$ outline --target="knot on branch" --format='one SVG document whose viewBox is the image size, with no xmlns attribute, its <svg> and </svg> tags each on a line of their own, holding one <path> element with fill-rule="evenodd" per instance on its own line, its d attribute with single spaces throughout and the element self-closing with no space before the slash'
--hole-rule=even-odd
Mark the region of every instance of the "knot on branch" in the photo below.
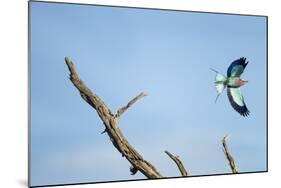
<svg viewBox="0 0 281 188">
<path fill-rule="evenodd" d="M 133 166 L 131 166 L 130 169 L 131 175 L 135 175 L 137 173 L 138 169 Z"/>
<path fill-rule="evenodd" d="M 104 131 L 101 132 L 101 134 L 103 134 L 107 132 L 106 128 L 105 127 Z"/>
</svg>

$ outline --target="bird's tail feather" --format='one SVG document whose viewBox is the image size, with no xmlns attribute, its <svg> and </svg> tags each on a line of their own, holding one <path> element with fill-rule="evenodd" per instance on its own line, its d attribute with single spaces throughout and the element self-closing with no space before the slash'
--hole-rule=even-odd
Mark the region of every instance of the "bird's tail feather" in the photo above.
<svg viewBox="0 0 281 188">
<path fill-rule="evenodd" d="M 213 72 L 220 73 L 218 71 L 212 68 L 209 69 L 213 71 L 215 71 Z"/>
<path fill-rule="evenodd" d="M 225 84 L 225 83 L 218 82 L 220 83 L 216 82 L 215 81 L 215 86 L 218 94 L 221 94 L 223 91 L 226 85 Z"/>
<path fill-rule="evenodd" d="M 215 85 L 217 93 L 217 96 L 215 102 L 216 102 L 218 98 L 223 91 L 226 86 L 226 83 L 227 79 L 224 75 L 213 69 L 210 70 L 214 70 L 212 71 L 216 72 L 215 81 Z"/>
</svg>

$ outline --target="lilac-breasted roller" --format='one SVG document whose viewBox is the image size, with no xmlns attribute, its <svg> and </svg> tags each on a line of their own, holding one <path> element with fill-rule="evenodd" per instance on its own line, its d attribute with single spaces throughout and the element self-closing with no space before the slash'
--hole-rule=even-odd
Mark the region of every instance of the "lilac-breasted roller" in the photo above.
<svg viewBox="0 0 281 188">
<path fill-rule="evenodd" d="M 216 100 L 217 100 L 219 96 L 223 91 L 226 86 L 227 88 L 227 95 L 231 105 L 240 115 L 244 116 L 248 116 L 250 112 L 247 107 L 244 101 L 244 99 L 240 91 L 240 87 L 247 83 L 248 81 L 241 79 L 240 77 L 246 67 L 248 63 L 248 61 L 246 62 L 246 57 L 242 57 L 232 62 L 227 71 L 227 77 L 217 71 L 213 69 L 212 69 L 215 73 L 216 71 L 215 82 L 215 86 L 218 94 Z"/>
</svg>

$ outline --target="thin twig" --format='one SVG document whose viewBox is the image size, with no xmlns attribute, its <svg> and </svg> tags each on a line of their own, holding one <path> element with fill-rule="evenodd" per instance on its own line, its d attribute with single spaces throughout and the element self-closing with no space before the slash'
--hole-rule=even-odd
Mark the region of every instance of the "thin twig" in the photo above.
<svg viewBox="0 0 281 188">
<path fill-rule="evenodd" d="M 130 101 L 127 103 L 127 105 L 119 109 L 118 110 L 115 116 L 117 118 L 119 118 L 127 109 L 133 105 L 136 101 L 145 96 L 146 96 L 148 95 L 144 92 L 141 92 L 140 94 L 135 97 Z"/>
<path fill-rule="evenodd" d="M 223 147 L 223 151 L 228 161 L 232 171 L 232 173 L 238 173 L 237 168 L 235 162 L 233 158 L 230 154 L 228 150 L 227 144 L 226 142 L 228 138 L 228 135 L 224 136 L 224 137 L 222 141 Z"/>
<path fill-rule="evenodd" d="M 73 84 L 79 91 L 82 98 L 90 105 L 96 110 L 99 116 L 103 122 L 105 128 L 104 132 L 106 132 L 110 138 L 115 148 L 130 162 L 132 166 L 130 168 L 131 174 L 135 174 L 138 170 L 142 173 L 148 178 L 161 178 L 162 176 L 156 169 L 154 166 L 147 161 L 143 159 L 143 157 L 130 145 L 119 128 L 118 123 L 118 119 L 112 114 L 110 110 L 101 99 L 84 84 L 80 79 L 72 62 L 69 58 L 65 58 L 66 64 L 70 72 L 70 79 Z M 140 95 L 143 96 L 144 94 Z M 135 101 L 131 102 L 134 103 Z"/>
<path fill-rule="evenodd" d="M 178 168 L 181 173 L 182 176 L 188 176 L 188 172 L 186 170 L 184 166 L 180 160 L 178 156 L 176 156 L 172 155 L 169 151 L 166 150 L 165 152 L 176 164 Z"/>
</svg>

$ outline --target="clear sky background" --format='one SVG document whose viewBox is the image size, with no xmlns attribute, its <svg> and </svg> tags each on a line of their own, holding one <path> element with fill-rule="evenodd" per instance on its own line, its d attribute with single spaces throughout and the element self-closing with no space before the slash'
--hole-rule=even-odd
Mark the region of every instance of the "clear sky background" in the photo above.
<svg viewBox="0 0 281 188">
<path fill-rule="evenodd" d="M 68 56 L 72 59 L 82 80 L 94 91 L 95 91 L 114 112 L 143 90 L 150 95 L 142 99 L 132 106 L 120 119 L 120 127 L 128 141 L 141 153 L 143 157 L 154 165 L 163 176 L 180 176 L 179 172 L 174 163 L 163 151 L 167 150 L 178 155 L 191 175 L 205 175 L 231 172 L 222 150 L 221 140 L 226 134 L 230 134 L 229 149 L 237 164 L 239 172 L 260 171 L 266 170 L 266 18 L 262 17 L 152 10 L 120 8 L 31 2 L 31 136 L 31 185 L 75 183 L 137 179 L 145 178 L 141 173 L 131 176 L 129 170 L 129 164 L 113 146 L 106 134 L 99 134 L 105 129 L 94 109 L 84 102 L 68 78 L 69 72 L 64 62 L 64 57 Z M 214 72 L 210 71 L 211 67 L 225 74 L 228 67 L 232 61 L 243 56 L 248 59 L 249 63 L 242 77 L 250 82 L 241 89 L 251 114 L 245 118 L 241 116 L 231 108 L 225 91 L 215 104 Z"/>
</svg>

